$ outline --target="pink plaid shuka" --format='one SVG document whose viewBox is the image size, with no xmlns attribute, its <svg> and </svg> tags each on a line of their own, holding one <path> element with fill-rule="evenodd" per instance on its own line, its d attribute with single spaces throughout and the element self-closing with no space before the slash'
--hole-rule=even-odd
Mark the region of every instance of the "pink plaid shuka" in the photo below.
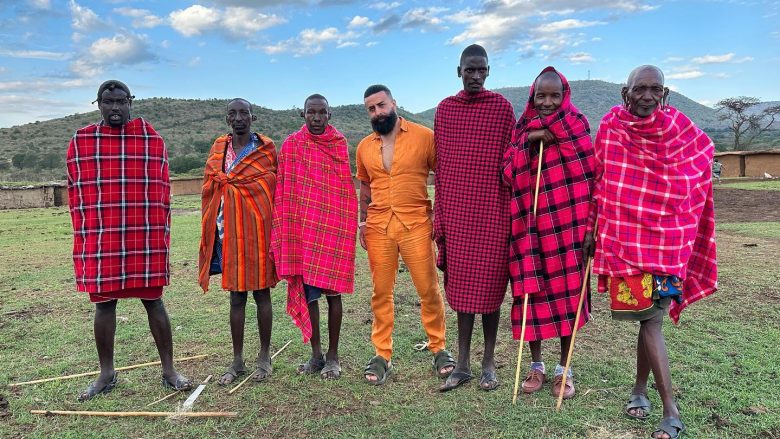
<svg viewBox="0 0 780 439">
<path fill-rule="evenodd" d="M 504 156 L 504 180 L 512 188 L 510 258 L 509 264 L 512 282 L 513 300 L 511 320 L 514 339 L 520 339 L 522 324 L 524 296 L 529 294 L 525 340 L 532 341 L 569 336 L 573 332 L 585 266 L 582 250 L 590 204 L 594 167 L 594 155 L 589 124 L 586 118 L 571 101 L 571 90 L 566 78 L 552 67 L 547 67 L 540 74 L 555 72 L 560 77 L 563 87 L 562 103 L 555 113 L 542 117 L 534 107 L 535 83 L 531 86 L 528 101 L 514 131 L 512 145 Z M 532 212 L 536 187 L 540 145 L 529 141 L 530 132 L 548 129 L 556 138 L 555 142 L 543 146 L 537 213 Z M 587 299 L 579 325 L 584 325 L 590 318 L 590 305 Z"/>
<path fill-rule="evenodd" d="M 668 313 L 676 323 L 684 307 L 715 292 L 717 288 L 717 271 L 713 194 L 711 175 L 714 146 L 711 140 L 682 113 L 671 107 L 659 108 L 650 117 L 640 118 L 617 105 L 602 119 L 595 141 L 596 161 L 596 182 L 589 224 L 591 231 L 596 217 L 598 222 L 598 232 L 593 271 L 600 275 L 599 290 L 604 291 L 606 276 L 628 276 L 646 273 L 657 275 L 673 275 L 683 279 L 683 301 L 679 304 L 672 302 Z"/>
<path fill-rule="evenodd" d="M 285 140 L 278 155 L 278 169 L 271 240 L 271 251 L 278 275 L 288 282 L 288 297 L 287 310 L 296 325 L 301 329 L 305 344 L 313 334 L 303 284 L 323 289 L 324 294 L 352 293 L 354 288 L 354 278 L 358 206 L 356 193 L 350 172 L 347 143 L 345 137 L 330 125 L 322 135 L 314 135 L 304 126 Z"/>
</svg>

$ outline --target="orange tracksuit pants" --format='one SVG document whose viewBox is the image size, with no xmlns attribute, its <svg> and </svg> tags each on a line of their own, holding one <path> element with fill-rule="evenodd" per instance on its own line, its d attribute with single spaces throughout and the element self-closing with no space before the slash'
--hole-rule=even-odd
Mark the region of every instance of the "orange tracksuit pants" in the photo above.
<svg viewBox="0 0 780 439">
<path fill-rule="evenodd" d="M 392 336 L 394 321 L 394 305 L 393 292 L 398 270 L 398 259 L 399 253 L 407 266 L 421 302 L 421 321 L 429 340 L 429 350 L 434 354 L 445 348 L 445 330 L 444 303 L 439 289 L 432 236 L 432 224 L 430 221 L 409 230 L 394 214 L 384 232 L 369 228 L 365 229 L 365 238 L 373 285 L 371 304 L 374 317 L 372 328 L 372 342 L 378 355 L 389 361 L 392 356 L 393 343 Z"/>
</svg>

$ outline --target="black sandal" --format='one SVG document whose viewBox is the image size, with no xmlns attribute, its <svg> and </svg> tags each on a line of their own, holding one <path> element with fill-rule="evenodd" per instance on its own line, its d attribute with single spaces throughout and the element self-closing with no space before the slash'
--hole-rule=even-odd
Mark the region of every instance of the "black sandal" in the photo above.
<svg viewBox="0 0 780 439">
<path fill-rule="evenodd" d="M 433 367 L 434 371 L 438 377 L 442 379 L 446 379 L 451 374 L 455 367 L 456 363 L 450 352 L 446 350 L 442 349 L 434 355 L 433 362 Z M 450 366 L 454 368 L 448 372 L 444 373 L 440 372 L 443 368 Z"/>
<path fill-rule="evenodd" d="M 297 373 L 303 375 L 313 375 L 319 373 L 324 367 L 326 363 L 323 355 L 317 358 L 312 357 L 305 363 L 299 365 L 297 369 Z"/>
<path fill-rule="evenodd" d="M 658 433 L 665 433 L 669 435 L 670 439 L 677 439 L 685 430 L 685 426 L 679 418 L 667 417 L 662 419 L 656 430 L 651 434 L 651 438 L 656 438 Z"/>
<path fill-rule="evenodd" d="M 96 386 L 97 381 L 93 381 L 88 385 L 87 389 L 78 396 L 78 402 L 84 402 L 89 400 L 100 394 L 106 394 L 112 391 L 116 385 L 118 381 L 118 372 L 114 372 L 112 379 L 107 383 L 103 386 L 99 388 Z"/>
<path fill-rule="evenodd" d="M 377 379 L 373 381 L 366 378 L 369 384 L 376 386 L 383 385 L 392 373 L 393 367 L 392 362 L 387 361 L 382 357 L 378 355 L 372 357 L 364 370 L 364 377 L 367 375 L 375 376 Z"/>
<path fill-rule="evenodd" d="M 624 409 L 624 414 L 628 417 L 632 419 L 642 420 L 643 421 L 649 418 L 652 405 L 646 395 L 642 394 L 632 394 L 629 399 Z M 640 409 L 644 412 L 644 416 L 638 416 L 630 413 L 630 409 Z"/>
</svg>

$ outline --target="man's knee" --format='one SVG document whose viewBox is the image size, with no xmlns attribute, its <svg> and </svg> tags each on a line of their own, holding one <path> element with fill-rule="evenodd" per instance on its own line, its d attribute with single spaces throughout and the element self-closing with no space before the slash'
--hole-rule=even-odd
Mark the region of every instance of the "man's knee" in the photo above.
<svg viewBox="0 0 780 439">
<path fill-rule="evenodd" d="M 231 291 L 230 296 L 230 303 L 231 307 L 244 307 L 246 303 L 247 299 L 247 292 L 235 292 Z"/>
<path fill-rule="evenodd" d="M 100 302 L 95 304 L 96 311 L 103 313 L 110 313 L 115 312 L 116 307 L 118 300 L 108 300 L 110 301 Z"/>
<path fill-rule="evenodd" d="M 155 311 L 164 310 L 164 304 L 161 298 L 153 300 L 141 300 L 147 312 L 151 312 Z"/>
<path fill-rule="evenodd" d="M 269 287 L 264 289 L 258 290 L 253 291 L 253 297 L 255 301 L 258 306 L 262 305 L 266 306 L 270 305 L 271 301 L 270 296 L 270 291 Z"/>
</svg>

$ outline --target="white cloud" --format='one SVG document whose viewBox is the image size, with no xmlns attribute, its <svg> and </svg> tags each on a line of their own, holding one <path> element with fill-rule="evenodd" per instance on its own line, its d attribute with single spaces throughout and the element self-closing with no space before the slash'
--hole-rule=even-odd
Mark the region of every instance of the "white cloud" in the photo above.
<svg viewBox="0 0 780 439">
<path fill-rule="evenodd" d="M 435 7 L 428 7 L 424 8 L 417 8 L 411 9 L 405 12 L 401 19 L 401 26 L 404 28 L 422 28 L 423 31 L 430 30 L 444 30 L 446 29 L 441 18 L 437 17 L 436 15 L 447 11 L 447 8 Z"/>
<path fill-rule="evenodd" d="M 90 9 L 80 5 L 73 0 L 69 0 L 69 7 L 72 19 L 72 28 L 77 31 L 88 32 L 101 29 L 105 27 L 105 25 L 95 13 Z"/>
<path fill-rule="evenodd" d="M 193 67 L 199 65 L 201 61 L 201 57 L 197 56 L 193 58 L 188 62 L 188 65 Z"/>
<path fill-rule="evenodd" d="M 5 56 L 15 58 L 37 59 L 61 61 L 67 59 L 71 56 L 69 53 L 33 50 L 19 50 L 13 51 L 0 49 L 0 56 Z"/>
<path fill-rule="evenodd" d="M 510 48 L 519 48 L 518 52 L 524 57 L 532 56 L 538 52 L 549 57 L 559 55 L 566 49 L 583 43 L 592 38 L 584 34 L 569 34 L 571 30 L 588 28 L 605 24 L 610 21 L 619 19 L 625 14 L 652 11 L 658 7 L 646 4 L 644 0 L 496 0 L 484 2 L 481 9 L 466 9 L 444 18 L 448 21 L 465 25 L 465 29 L 450 39 L 447 44 L 458 45 L 474 42 L 484 45 L 490 50 L 505 50 Z M 571 17 L 549 22 L 544 21 L 550 17 L 581 16 L 585 11 L 592 20 L 583 20 Z"/>
<path fill-rule="evenodd" d="M 27 3 L 36 9 L 47 10 L 51 9 L 51 4 L 50 0 L 28 0 Z"/>
<path fill-rule="evenodd" d="M 199 5 L 193 5 L 188 8 L 174 11 L 170 13 L 169 17 L 171 25 L 176 31 L 187 37 L 197 36 L 207 32 L 219 32 L 231 37 L 250 37 L 259 31 L 287 22 L 284 18 L 273 15 L 264 14 L 252 8 L 244 7 L 228 7 L 223 11 L 216 8 L 210 8 Z"/>
<path fill-rule="evenodd" d="M 79 113 L 88 112 L 96 109 L 87 102 L 73 102 L 22 95 L 5 95 L 0 97 L 0 126 L 7 127 L 26 123 L 37 120 L 45 120 L 60 117 L 79 112 Z"/>
<path fill-rule="evenodd" d="M 339 49 L 343 48 L 352 47 L 358 46 L 358 43 L 354 41 L 347 41 L 340 43 L 335 47 Z"/>
<path fill-rule="evenodd" d="M 365 44 L 366 47 L 372 47 L 377 45 L 380 43 L 377 41 L 370 41 Z"/>
<path fill-rule="evenodd" d="M 725 63 L 731 61 L 734 57 L 736 53 L 729 53 L 721 55 L 707 55 L 695 57 L 690 61 L 696 64 L 704 64 Z"/>
<path fill-rule="evenodd" d="M 147 36 L 127 33 L 119 33 L 110 38 L 101 38 L 93 42 L 85 52 L 71 63 L 70 69 L 78 78 L 88 78 L 101 74 L 105 67 L 115 65 L 130 65 L 157 60 L 156 55 L 151 52 Z"/>
<path fill-rule="evenodd" d="M 378 3 L 373 3 L 368 6 L 372 8 L 380 10 L 388 10 L 395 9 L 401 6 L 403 4 L 400 2 L 376 2 Z"/>
<path fill-rule="evenodd" d="M 148 10 L 144 9 L 138 9 L 123 7 L 114 9 L 115 12 L 125 16 L 133 18 L 132 22 L 132 26 L 136 28 L 152 28 L 164 24 L 165 21 L 161 18 L 155 15 Z"/>
<path fill-rule="evenodd" d="M 324 29 L 315 29 L 311 28 L 303 30 L 295 37 L 280 41 L 275 44 L 263 46 L 261 50 L 270 55 L 274 55 L 284 53 L 291 53 L 297 57 L 316 54 L 321 52 L 326 44 L 334 44 L 340 48 L 354 46 L 353 41 L 359 35 L 353 31 L 341 32 L 336 27 L 329 27 Z"/>
<path fill-rule="evenodd" d="M 595 60 L 591 54 L 584 52 L 580 52 L 578 53 L 572 54 L 566 57 L 568 61 L 574 64 L 587 63 L 593 62 Z"/>
<path fill-rule="evenodd" d="M 361 16 L 354 16 L 348 25 L 349 28 L 370 27 L 375 24 L 367 17 Z"/>
<path fill-rule="evenodd" d="M 585 21 L 574 19 L 567 19 L 559 21 L 544 24 L 537 27 L 535 31 L 546 33 L 555 33 L 567 30 L 606 24 L 605 22 L 595 21 Z"/>
<path fill-rule="evenodd" d="M 164 40 L 160 42 L 160 46 L 167 49 L 168 48 L 170 47 L 170 41 L 168 40 Z"/>
<path fill-rule="evenodd" d="M 692 70 L 686 71 L 681 72 L 673 73 L 666 75 L 666 79 L 695 79 L 704 76 L 704 73 L 698 70 Z"/>
<path fill-rule="evenodd" d="M 184 9 L 171 12 L 169 16 L 172 27 L 181 34 L 188 37 L 199 35 L 203 32 L 212 30 L 218 27 L 220 16 L 218 9 L 209 8 L 199 5 L 194 5 Z"/>
<path fill-rule="evenodd" d="M 664 61 L 664 63 L 671 63 L 684 61 L 685 58 L 677 56 L 669 56 L 671 57 L 667 57 Z"/>
</svg>

